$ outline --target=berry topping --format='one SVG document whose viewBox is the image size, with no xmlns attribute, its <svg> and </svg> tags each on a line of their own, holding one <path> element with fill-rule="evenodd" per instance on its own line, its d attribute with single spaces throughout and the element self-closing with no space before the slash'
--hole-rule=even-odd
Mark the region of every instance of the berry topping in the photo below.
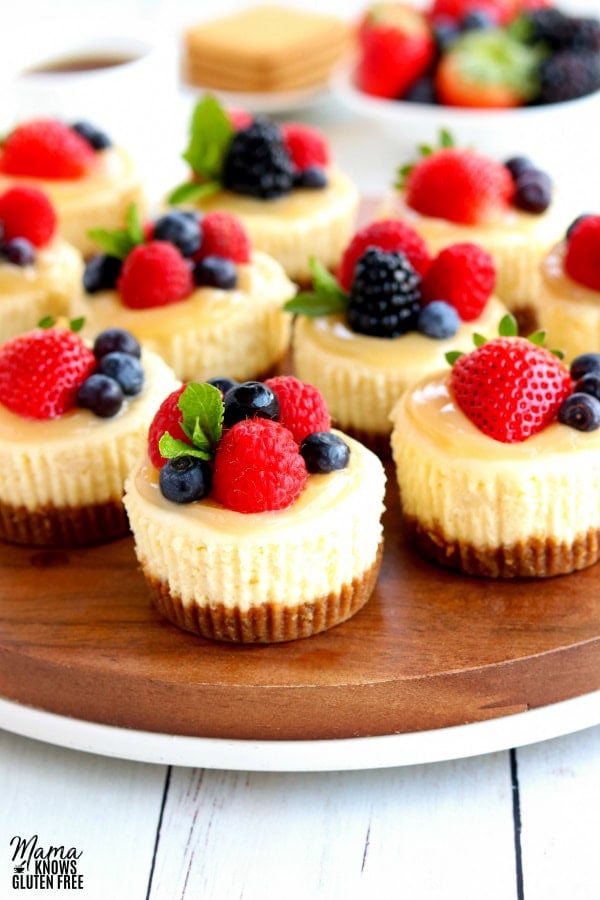
<svg viewBox="0 0 600 900">
<path fill-rule="evenodd" d="M 199 250 L 202 240 L 202 227 L 199 218 L 177 211 L 172 211 L 158 218 L 154 223 L 152 235 L 155 240 L 170 242 L 178 248 L 183 256 L 189 257 L 194 255 Z"/>
<path fill-rule="evenodd" d="M 188 503 L 203 499 L 210 492 L 212 480 L 212 469 L 209 463 L 193 456 L 184 455 L 166 460 L 160 471 L 159 482 L 161 492 L 166 499 L 178 503 Z"/>
<path fill-rule="evenodd" d="M 46 194 L 35 188 L 23 186 L 16 186 L 9 189 L 0 195 L 0 221 L 3 227 L 4 241 L 10 241 L 15 238 L 23 238 L 36 247 L 41 247 L 47 245 L 55 235 L 57 227 L 57 218 L 52 204 Z"/>
<path fill-rule="evenodd" d="M 404 334 L 416 327 L 420 307 L 421 279 L 404 254 L 395 252 L 387 252 L 371 247 L 359 259 L 356 265 L 346 313 L 349 327 L 356 332 L 373 336 L 391 338 Z"/>
<path fill-rule="evenodd" d="M 504 164 L 515 181 L 518 178 L 525 172 L 536 168 L 532 161 L 528 157 L 522 156 L 516 156 L 508 159 Z"/>
<path fill-rule="evenodd" d="M 301 172 L 312 167 L 323 169 L 329 165 L 330 161 L 329 145 L 320 130 L 303 124 L 289 123 L 281 126 L 281 131 L 286 149 L 294 166 Z"/>
<path fill-rule="evenodd" d="M 134 396 L 140 393 L 143 387 L 144 379 L 144 372 L 140 360 L 134 356 L 120 351 L 112 351 L 102 356 L 99 361 L 99 371 L 115 380 L 119 385 L 126 396 Z"/>
<path fill-rule="evenodd" d="M 96 337 L 93 347 L 93 352 L 97 359 L 101 359 L 105 355 L 116 351 L 124 353 L 139 359 L 141 355 L 141 347 L 139 342 L 130 332 L 123 329 L 115 328 L 110 328 L 99 333 Z"/>
<path fill-rule="evenodd" d="M 555 418 L 562 403 L 571 392 L 572 382 L 568 369 L 553 353 L 528 339 L 514 336 L 503 336 L 482 344 L 468 354 L 459 355 L 453 365 L 450 376 L 450 386 L 456 403 L 468 419 L 482 432 L 495 440 L 505 443 L 521 442 L 544 429 Z"/>
<path fill-rule="evenodd" d="M 585 393 L 600 399 L 600 374 L 592 372 L 589 372 L 575 382 L 574 391 Z"/>
<path fill-rule="evenodd" d="M 422 290 L 424 304 L 430 303 L 435 300 L 443 299 L 454 307 L 463 321 L 472 321 L 480 315 L 495 286 L 496 274 L 494 263 L 489 253 L 477 245 L 469 243 L 452 244 L 441 251 L 433 261 L 423 281 Z"/>
<path fill-rule="evenodd" d="M 32 244 L 26 238 L 13 238 L 0 246 L 0 259 L 3 259 L 17 266 L 22 267 L 32 265 L 35 261 L 35 250 Z"/>
<path fill-rule="evenodd" d="M 243 513 L 251 513 L 280 510 L 289 507 L 298 497 L 305 486 L 308 475 L 305 463 L 291 434 L 284 426 L 276 422 L 260 418 L 256 418 L 238 422 L 223 435 L 215 459 L 213 475 L 213 497 L 228 509 Z"/>
<path fill-rule="evenodd" d="M 83 286 L 86 293 L 93 294 L 105 290 L 111 290 L 115 288 L 122 268 L 122 260 L 118 257 L 107 254 L 96 254 L 88 259 L 85 264 L 83 279 Z"/>
<path fill-rule="evenodd" d="M 588 217 L 592 213 L 586 213 L 578 216 L 571 222 L 566 231 L 565 238 L 569 240 L 575 228 L 579 223 L 579 222 Z"/>
<path fill-rule="evenodd" d="M 565 259 L 565 270 L 573 280 L 593 290 L 600 291 L 600 215 L 591 215 L 583 218 L 573 229 L 567 244 Z"/>
<path fill-rule="evenodd" d="M 102 373 L 94 373 L 87 378 L 78 390 L 76 400 L 78 406 L 88 409 L 97 416 L 103 418 L 111 418 L 119 412 L 124 402 L 124 394 L 122 388 L 114 378 Z"/>
<path fill-rule="evenodd" d="M 225 290 L 229 290 L 233 289 L 237 286 L 238 278 L 237 267 L 233 261 L 220 256 L 212 255 L 201 259 L 194 265 L 193 275 L 195 284 L 199 286 L 210 286 Z"/>
<path fill-rule="evenodd" d="M 117 287 L 124 305 L 129 308 L 140 309 L 165 306 L 185 299 L 193 292 L 194 286 L 191 270 L 186 261 L 177 248 L 167 241 L 152 241 L 147 244 L 134 247 L 125 260 L 117 283 Z"/>
<path fill-rule="evenodd" d="M 375 247 L 388 252 L 403 252 L 419 275 L 424 275 L 431 261 L 431 257 L 424 241 L 416 231 L 405 223 L 399 220 L 382 220 L 373 223 L 358 231 L 344 252 L 338 271 L 338 280 L 343 290 L 349 291 L 354 277 L 354 272 L 357 261 L 369 247 Z"/>
<path fill-rule="evenodd" d="M 563 424 L 582 432 L 590 432 L 600 428 L 600 401 L 597 397 L 585 392 L 576 391 L 566 398 L 562 403 L 558 411 L 558 421 Z"/>
<path fill-rule="evenodd" d="M 224 396 L 224 415 L 223 424 L 226 429 L 242 420 L 255 417 L 273 420 L 278 419 L 280 411 L 277 397 L 272 389 L 259 381 L 247 381 L 233 386 Z"/>
<path fill-rule="evenodd" d="M 112 146 L 112 142 L 109 136 L 90 122 L 82 120 L 74 123 L 71 127 L 96 151 L 100 151 L 108 148 Z"/>
<path fill-rule="evenodd" d="M 586 375 L 593 374 L 600 377 L 600 353 L 586 353 L 578 356 L 571 362 L 570 369 L 570 373 L 573 379 L 577 381 Z"/>
<path fill-rule="evenodd" d="M 515 189 L 512 202 L 518 208 L 528 212 L 539 214 L 543 212 L 550 206 L 552 199 L 552 181 L 545 172 L 532 168 L 519 175 L 515 180 Z"/>
<path fill-rule="evenodd" d="M 409 170 L 406 180 L 406 201 L 411 208 L 424 215 L 441 218 L 461 224 L 471 225 L 487 221 L 505 210 L 512 197 L 513 191 L 512 179 L 505 166 L 489 157 L 478 154 L 471 150 L 451 147 L 444 147 L 425 157 Z"/>
<path fill-rule="evenodd" d="M 180 397 L 187 386 L 183 385 L 170 394 L 161 404 L 154 417 L 149 429 L 148 440 L 148 455 L 153 465 L 159 469 L 166 463 L 166 458 L 161 455 L 159 448 L 159 442 L 164 433 L 169 433 L 173 439 L 186 443 L 192 446 L 181 426 L 182 414 L 178 405 Z"/>
<path fill-rule="evenodd" d="M 272 199 L 289 193 L 293 187 L 294 171 L 291 159 L 285 147 L 280 129 L 273 123 L 263 119 L 256 119 L 250 126 L 235 133 L 224 159 L 222 177 L 224 186 L 233 192 L 265 199 Z"/>
<path fill-rule="evenodd" d="M 26 418 L 47 419 L 58 417 L 74 407 L 79 387 L 96 368 L 96 359 L 77 334 L 65 328 L 51 327 L 37 329 L 9 340 L 0 347 L 0 396 L 2 404 L 11 411 Z"/>
<path fill-rule="evenodd" d="M 436 339 L 445 339 L 454 336 L 460 327 L 460 318 L 454 306 L 442 300 L 435 300 L 421 309 L 417 320 L 417 328 L 418 332 L 428 337 Z"/>
<path fill-rule="evenodd" d="M 310 434 L 314 432 L 328 432 L 331 426 L 331 421 L 324 398 L 321 393 L 316 387 L 302 382 L 293 376 L 283 375 L 268 379 L 265 383 L 275 394 L 279 403 L 279 420 L 292 434 L 295 440 L 299 443 Z"/>
<path fill-rule="evenodd" d="M 482 12 L 496 24 L 505 24 L 512 18 L 518 5 L 517 0 L 434 0 L 431 6 L 430 15 L 433 20 L 443 17 L 462 24 L 468 16 L 472 15 L 476 11 Z"/>
<path fill-rule="evenodd" d="M 294 178 L 294 186 L 298 188 L 313 189 L 322 189 L 326 187 L 328 182 L 327 176 L 324 170 L 316 166 L 311 166 L 297 173 Z"/>
<path fill-rule="evenodd" d="M 401 97 L 426 71 L 434 59 L 435 45 L 429 25 L 421 12 L 399 3 L 382 2 L 373 4 L 366 13 L 359 26 L 359 57 L 355 78 L 358 88 L 368 94 L 391 99 Z"/>
<path fill-rule="evenodd" d="M 543 104 L 562 102 L 570 100 L 593 93 L 600 88 L 600 55 L 597 50 L 580 51 L 563 50 L 543 61 L 539 67 L 538 74 L 540 86 L 539 92 L 536 98 L 537 102 Z"/>
<path fill-rule="evenodd" d="M 300 452 L 304 460 L 309 473 L 327 473 L 347 468 L 350 456 L 350 451 L 348 446 L 342 438 L 330 431 L 323 431 L 307 435 L 300 444 Z"/>
<path fill-rule="evenodd" d="M 234 130 L 237 130 L 248 127 L 252 122 L 252 115 L 242 108 L 228 107 L 226 111 L 227 115 Z"/>
<path fill-rule="evenodd" d="M 236 386 L 240 383 L 233 379 L 225 377 L 215 377 L 207 380 L 207 383 L 216 387 L 221 393 L 223 397 L 231 388 Z"/>
<path fill-rule="evenodd" d="M 97 157 L 90 145 L 72 128 L 54 119 L 36 119 L 19 126 L 9 134 L 2 146 L 0 154 L 0 171 L 11 175 L 26 176 L 50 179 L 76 179 L 85 175 L 95 166 Z"/>
<path fill-rule="evenodd" d="M 195 254 L 195 259 L 200 259 L 206 256 L 218 256 L 227 258 L 237 263 L 243 264 L 250 262 L 251 246 L 249 236 L 239 218 L 231 213 L 219 211 L 207 213 L 202 220 L 203 238 L 199 252 Z"/>
</svg>

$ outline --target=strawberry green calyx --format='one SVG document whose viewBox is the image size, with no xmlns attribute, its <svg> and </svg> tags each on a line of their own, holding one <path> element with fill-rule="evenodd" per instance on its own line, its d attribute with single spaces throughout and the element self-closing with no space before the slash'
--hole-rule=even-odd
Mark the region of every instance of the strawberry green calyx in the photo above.
<svg viewBox="0 0 600 900">
<path fill-rule="evenodd" d="M 87 232 L 88 237 L 97 242 L 106 254 L 122 259 L 126 258 L 134 247 L 144 243 L 145 239 L 142 223 L 136 204 L 130 204 L 126 214 L 126 227 L 122 229 L 107 230 L 103 229 L 92 229 Z"/>
<path fill-rule="evenodd" d="M 285 311 L 306 316 L 313 318 L 344 312 L 348 304 L 348 294 L 343 291 L 335 277 L 315 258 L 311 256 L 310 265 L 313 280 L 314 290 L 309 292 L 300 292 L 283 306 Z"/>
<path fill-rule="evenodd" d="M 194 456 L 204 460 L 210 460 L 214 458 L 216 447 L 222 435 L 224 409 L 222 395 L 218 388 L 207 383 L 189 383 L 179 397 L 177 405 L 182 414 L 181 429 L 191 442 L 191 444 L 179 439 L 174 438 L 166 431 L 159 440 L 159 450 L 162 457 L 168 459 L 184 456 Z"/>
<path fill-rule="evenodd" d="M 407 178 L 419 160 L 432 155 L 439 149 L 446 149 L 456 147 L 455 141 L 451 133 L 446 129 L 442 128 L 439 132 L 438 146 L 422 144 L 417 147 L 419 156 L 417 160 L 406 164 L 398 168 L 396 175 L 396 180 L 393 187 L 402 191 L 405 187 Z"/>
<path fill-rule="evenodd" d="M 67 328 L 74 333 L 81 331 L 85 323 L 85 317 L 78 317 L 68 321 Z M 53 316 L 48 315 L 44 317 L 37 323 L 37 327 L 43 329 L 47 329 L 59 324 Z"/>
<path fill-rule="evenodd" d="M 189 164 L 194 176 L 193 180 L 185 182 L 174 189 L 168 197 L 168 203 L 173 204 L 196 200 L 217 192 L 221 187 L 223 161 L 235 132 L 231 122 L 224 108 L 214 96 L 206 95 L 197 103 L 192 116 L 188 146 L 183 154 L 183 159 Z"/>
<path fill-rule="evenodd" d="M 498 337 L 518 337 L 518 324 L 516 319 L 511 313 L 507 313 L 501 320 L 498 327 Z M 526 340 L 539 347 L 544 347 L 544 343 L 546 335 L 544 330 L 538 330 L 526 336 Z M 466 354 L 462 351 L 450 351 L 444 355 L 446 360 L 451 367 L 461 357 Z M 492 340 L 478 333 L 473 333 L 472 338 L 474 346 L 477 349 Z M 563 359 L 564 354 L 561 350 L 546 348 L 551 353 L 559 359 Z"/>
</svg>

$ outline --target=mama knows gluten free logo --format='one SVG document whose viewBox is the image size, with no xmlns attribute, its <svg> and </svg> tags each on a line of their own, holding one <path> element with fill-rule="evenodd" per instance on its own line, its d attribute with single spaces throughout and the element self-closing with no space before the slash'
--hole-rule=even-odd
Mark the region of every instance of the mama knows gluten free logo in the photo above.
<svg viewBox="0 0 600 900">
<path fill-rule="evenodd" d="M 75 890 L 83 890 L 83 876 L 78 870 L 79 861 L 83 853 L 74 847 L 66 848 L 62 845 L 43 847 L 39 842 L 39 836 L 35 834 L 28 838 L 15 835 L 11 840 L 13 872 L 12 877 L 12 887 L 16 890 L 41 890 L 45 889 L 54 890 L 60 889 Z"/>
</svg>

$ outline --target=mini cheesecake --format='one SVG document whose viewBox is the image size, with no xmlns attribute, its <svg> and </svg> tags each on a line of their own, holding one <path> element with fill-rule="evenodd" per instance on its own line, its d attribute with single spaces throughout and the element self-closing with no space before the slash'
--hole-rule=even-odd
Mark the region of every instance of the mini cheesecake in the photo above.
<svg viewBox="0 0 600 900">
<path fill-rule="evenodd" d="M 166 500 L 159 488 L 159 472 L 146 457 L 139 462 L 126 483 L 125 503 L 135 538 L 137 556 L 158 610 L 179 627 L 212 639 L 240 642 L 277 642 L 310 636 L 346 620 L 362 607 L 372 592 L 379 570 L 383 537 L 381 522 L 386 476 L 378 458 L 354 440 L 344 437 L 351 451 L 348 468 L 324 474 L 311 474 L 299 498 L 286 509 L 269 512 L 243 513 L 228 509 L 209 497 L 183 506 Z"/>
<path fill-rule="evenodd" d="M 600 557 L 600 430 L 581 432 L 556 421 L 521 442 L 503 443 L 482 433 L 458 407 L 448 386 L 448 370 L 431 375 L 405 393 L 392 412 L 392 447 L 405 521 L 411 539 L 425 555 L 448 567 L 474 575 L 497 577 L 543 577 L 564 574 L 593 565 Z"/>
<path fill-rule="evenodd" d="M 42 420 L 25 418 L 11 411 L 0 403 L 0 539 L 18 543 L 67 546 L 94 543 L 127 534 L 128 524 L 122 502 L 123 483 L 144 445 L 149 424 L 163 399 L 178 383 L 173 373 L 161 359 L 150 351 L 143 351 L 141 360 L 145 377 L 143 390 L 139 395 L 126 399 L 122 409 L 112 418 L 100 418 L 88 409 L 74 408 L 57 418 Z"/>
<path fill-rule="evenodd" d="M 69 316 L 81 288 L 83 264 L 80 252 L 61 238 L 55 238 L 47 245 L 36 250 L 34 263 L 26 266 L 15 265 L 0 256 L 0 343 L 15 335 L 35 327 L 40 320 L 47 316 Z"/>
</svg>

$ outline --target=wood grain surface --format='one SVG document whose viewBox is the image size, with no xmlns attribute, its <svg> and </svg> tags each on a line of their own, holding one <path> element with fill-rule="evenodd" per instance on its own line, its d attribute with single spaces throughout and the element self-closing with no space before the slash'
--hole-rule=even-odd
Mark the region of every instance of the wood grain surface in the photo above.
<svg viewBox="0 0 600 900">
<path fill-rule="evenodd" d="M 322 739 L 410 732 L 490 719 L 563 700 L 600 688 L 600 567 L 545 581 L 493 581 L 456 575 L 424 560 L 406 546 L 392 469 L 389 475 L 385 529 L 386 545 L 380 578 L 371 600 L 353 619 L 321 635 L 279 646 L 234 646 L 207 641 L 181 631 L 160 618 L 149 602 L 146 586 L 136 564 L 131 539 L 69 552 L 0 545 L 0 695 L 52 712 L 107 724 L 175 734 L 246 739 Z"/>
</svg>

